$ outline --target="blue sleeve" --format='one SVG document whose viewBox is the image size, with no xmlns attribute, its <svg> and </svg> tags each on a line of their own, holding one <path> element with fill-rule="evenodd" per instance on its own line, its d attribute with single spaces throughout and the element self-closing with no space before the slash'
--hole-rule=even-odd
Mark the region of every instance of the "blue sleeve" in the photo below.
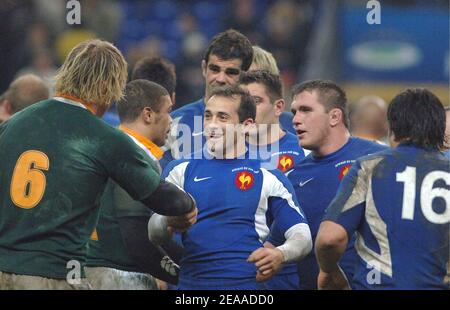
<svg viewBox="0 0 450 310">
<path fill-rule="evenodd" d="M 357 161 L 352 167 L 342 181 L 339 187 L 336 195 L 326 210 L 323 220 L 333 221 L 345 228 L 349 236 L 352 236 L 360 224 L 364 216 L 367 190 L 368 185 L 363 171 L 360 165 L 360 161 Z"/>
<path fill-rule="evenodd" d="M 268 239 L 268 241 L 273 240 L 277 243 L 282 240 L 284 240 L 284 234 L 289 228 L 300 223 L 307 223 L 306 217 L 297 200 L 294 189 L 286 177 L 279 170 L 274 170 L 269 172 L 274 176 L 270 184 L 271 192 L 268 201 L 268 217 L 274 220 L 271 226 L 271 235 Z"/>
<path fill-rule="evenodd" d="M 159 161 L 161 168 L 164 170 L 167 165 L 175 159 L 172 157 L 171 150 L 169 149 L 164 152 L 163 156 Z"/>
</svg>

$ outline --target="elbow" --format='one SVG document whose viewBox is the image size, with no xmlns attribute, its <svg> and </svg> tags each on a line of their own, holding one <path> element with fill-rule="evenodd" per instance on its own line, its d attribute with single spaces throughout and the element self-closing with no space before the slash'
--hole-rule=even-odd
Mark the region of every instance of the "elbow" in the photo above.
<svg viewBox="0 0 450 310">
<path fill-rule="evenodd" d="M 339 252 L 343 249 L 345 250 L 348 241 L 347 234 L 343 227 L 335 223 L 331 222 L 323 222 L 320 226 L 320 228 L 316 238 L 315 244 L 315 248 L 316 254 L 327 252 Z"/>
</svg>

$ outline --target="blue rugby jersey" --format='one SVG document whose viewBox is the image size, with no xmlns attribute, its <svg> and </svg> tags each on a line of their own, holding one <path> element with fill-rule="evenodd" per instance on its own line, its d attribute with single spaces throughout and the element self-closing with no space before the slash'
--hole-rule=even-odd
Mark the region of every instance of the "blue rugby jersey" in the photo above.
<svg viewBox="0 0 450 310">
<path fill-rule="evenodd" d="M 359 159 L 344 179 L 335 198 L 327 210 L 324 219 L 336 222 L 344 227 L 350 236 L 356 232 L 355 248 L 358 255 L 358 261 L 353 280 L 353 288 L 358 289 L 450 289 L 449 274 L 450 172 L 450 161 L 436 150 L 420 148 L 410 144 L 403 144 L 395 148 Z"/>
<path fill-rule="evenodd" d="M 185 157 L 202 149 L 206 141 L 203 132 L 203 119 L 205 106 L 204 98 L 186 105 L 172 112 L 171 111 L 172 124 L 171 133 L 176 135 L 176 140 L 169 140 L 169 145 L 164 146 L 164 153 L 163 158 L 159 161 L 163 169 L 169 162 L 175 159 L 185 158 Z"/>
<path fill-rule="evenodd" d="M 264 163 L 263 167 L 269 170 L 277 169 L 284 173 L 286 173 L 294 168 L 305 157 L 304 152 L 299 143 L 297 136 L 290 133 L 286 132 L 284 136 L 279 140 L 271 144 L 265 145 L 259 145 L 247 144 L 250 158 L 260 160 Z"/>
<path fill-rule="evenodd" d="M 304 159 L 289 173 L 288 177 L 292 184 L 296 193 L 297 198 L 304 211 L 309 223 L 313 240 L 314 242 L 318 231 L 319 226 L 325 211 L 335 195 L 342 179 L 348 171 L 357 158 L 386 149 L 387 147 L 371 141 L 354 137 L 351 137 L 345 145 L 335 152 L 323 157 L 315 157 L 312 153 Z M 300 289 L 317 289 L 318 266 L 313 250 L 309 255 L 302 260 L 298 265 L 300 284 Z M 356 259 L 356 255 L 353 245 L 354 239 L 351 239 L 346 252 L 340 263 L 347 276 L 351 279 Z"/>
<path fill-rule="evenodd" d="M 249 152 L 251 155 L 259 159 L 264 163 L 263 167 L 270 170 L 277 169 L 284 173 L 286 173 L 294 169 L 304 157 L 304 152 L 299 143 L 297 136 L 287 131 L 286 134 L 279 140 L 269 145 L 264 145 L 260 146 L 248 144 Z M 292 264 L 285 265 L 275 276 L 262 284 L 266 289 L 277 290 L 290 290 L 298 288 L 297 263 L 290 263 Z M 273 239 L 269 236 L 268 241 L 275 246 L 278 246 L 285 242 L 285 239 L 277 240 Z"/>
<path fill-rule="evenodd" d="M 253 283 L 256 290 L 256 266 L 246 260 L 252 252 L 262 246 L 269 233 L 269 227 L 282 236 L 291 227 L 300 223 L 308 224 L 296 199 L 292 186 L 284 175 L 278 171 L 269 171 L 261 167 L 261 161 L 246 159 L 184 159 L 171 162 L 163 173 L 163 178 L 181 187 L 193 196 L 196 201 L 199 212 L 197 222 L 182 237 L 185 254 L 180 263 L 181 267 L 179 285 L 180 289 L 192 288 L 197 283 L 210 283 L 213 287 L 231 288 L 237 283 L 246 282 Z"/>
</svg>

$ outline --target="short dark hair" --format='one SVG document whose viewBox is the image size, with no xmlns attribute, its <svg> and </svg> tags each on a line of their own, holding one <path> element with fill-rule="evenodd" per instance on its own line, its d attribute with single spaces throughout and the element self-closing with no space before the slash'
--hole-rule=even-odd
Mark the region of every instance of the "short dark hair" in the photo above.
<svg viewBox="0 0 450 310">
<path fill-rule="evenodd" d="M 49 88 L 45 83 L 42 78 L 33 74 L 27 74 L 17 78 L 11 82 L 7 91 L 6 91 L 4 99 L 7 99 L 11 105 L 11 109 L 12 115 L 35 103 L 49 98 Z"/>
<path fill-rule="evenodd" d="M 444 150 L 445 132 L 445 110 L 440 100 L 433 93 L 426 89 L 420 88 L 414 89 L 407 89 L 396 96 L 391 102 L 388 108 L 387 116 L 390 129 L 394 135 L 397 142 L 408 142 L 423 147 L 432 147 L 440 150 Z"/>
<path fill-rule="evenodd" d="M 118 102 L 117 107 L 118 114 L 121 122 L 131 122 L 135 121 L 145 107 L 149 107 L 154 111 L 158 113 L 162 105 L 161 97 L 169 95 L 166 89 L 157 83 L 142 79 L 130 81 L 126 86 L 123 99 Z"/>
<path fill-rule="evenodd" d="M 240 84 L 247 85 L 252 83 L 256 83 L 264 85 L 267 93 L 269 96 L 272 102 L 283 98 L 282 87 L 281 79 L 279 75 L 273 74 L 266 70 L 254 70 L 243 73 L 240 78 Z"/>
<path fill-rule="evenodd" d="M 326 111 L 328 112 L 331 110 L 336 108 L 341 110 L 343 114 L 343 122 L 346 127 L 349 128 L 347 101 L 346 95 L 343 89 L 338 86 L 337 84 L 332 81 L 326 80 L 311 80 L 301 83 L 297 84 L 292 87 L 292 96 L 294 97 L 299 94 L 305 91 L 313 93 L 312 92 L 316 91 L 320 103 L 324 106 Z"/>
<path fill-rule="evenodd" d="M 252 62 L 253 56 L 253 49 L 251 44 L 247 37 L 241 33 L 233 29 L 230 29 L 226 31 L 219 33 L 213 37 L 208 46 L 205 53 L 203 58 L 206 63 L 208 63 L 210 54 L 215 55 L 219 58 L 223 60 L 239 59 L 242 61 L 241 70 L 246 71 L 249 69 Z"/>
<path fill-rule="evenodd" d="M 175 92 L 176 86 L 176 73 L 174 64 L 168 60 L 164 58 L 158 57 L 147 57 L 138 61 L 135 66 L 132 72 L 131 76 L 131 80 L 143 79 L 157 83 L 164 87 L 171 94 Z"/>
<path fill-rule="evenodd" d="M 249 118 L 255 120 L 256 116 L 256 105 L 254 100 L 250 93 L 237 85 L 229 85 L 224 87 L 218 88 L 213 91 L 210 98 L 217 96 L 236 99 L 235 98 L 240 97 L 240 102 L 238 110 L 239 122 L 243 122 Z"/>
</svg>

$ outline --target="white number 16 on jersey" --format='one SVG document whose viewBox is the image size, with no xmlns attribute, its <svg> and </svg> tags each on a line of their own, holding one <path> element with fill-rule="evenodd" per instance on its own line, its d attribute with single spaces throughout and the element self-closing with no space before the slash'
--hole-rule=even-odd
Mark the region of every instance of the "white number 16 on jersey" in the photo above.
<svg viewBox="0 0 450 310">
<path fill-rule="evenodd" d="M 450 186 L 450 173 L 442 171 L 432 171 L 425 176 L 422 182 L 420 190 L 420 205 L 425 218 L 432 223 L 437 224 L 444 224 L 450 222 L 450 190 L 441 187 L 433 188 L 434 183 L 438 180 L 445 180 L 446 185 Z M 404 188 L 402 214 L 402 219 L 413 220 L 415 210 L 414 210 L 416 195 L 416 167 L 407 166 L 403 172 L 396 174 L 396 181 L 404 183 Z M 435 198 L 441 198 L 445 200 L 445 209 L 443 213 L 438 213 L 433 210 L 432 203 Z"/>
</svg>

